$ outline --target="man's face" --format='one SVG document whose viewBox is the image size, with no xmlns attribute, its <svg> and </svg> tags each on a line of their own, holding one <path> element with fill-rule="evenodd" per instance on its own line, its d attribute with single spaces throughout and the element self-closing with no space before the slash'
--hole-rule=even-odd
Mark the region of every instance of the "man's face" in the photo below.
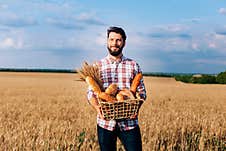
<svg viewBox="0 0 226 151">
<path fill-rule="evenodd" d="M 114 32 L 110 32 L 109 35 L 107 42 L 107 47 L 109 51 L 109 53 L 113 56 L 117 56 L 121 54 L 124 46 L 125 44 L 121 35 L 117 33 Z"/>
</svg>

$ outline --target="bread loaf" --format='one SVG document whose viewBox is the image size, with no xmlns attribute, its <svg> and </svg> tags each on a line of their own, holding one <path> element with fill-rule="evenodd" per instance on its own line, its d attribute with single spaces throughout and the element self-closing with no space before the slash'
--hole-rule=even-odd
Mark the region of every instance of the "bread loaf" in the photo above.
<svg viewBox="0 0 226 151">
<path fill-rule="evenodd" d="M 132 91 L 135 95 L 136 91 L 136 90 L 139 84 L 140 84 L 140 80 L 142 79 L 142 73 L 138 73 L 134 78 L 131 85 L 130 89 L 131 93 Z"/>
<path fill-rule="evenodd" d="M 118 87 L 117 84 L 113 83 L 112 84 L 111 83 L 105 91 L 107 94 L 115 96 L 117 92 Z"/>
<path fill-rule="evenodd" d="M 117 101 L 120 102 L 121 102 L 125 100 L 124 95 L 120 93 L 119 92 L 116 96 Z"/>
<path fill-rule="evenodd" d="M 98 84 L 97 83 L 92 77 L 88 76 L 87 76 L 85 80 L 86 80 L 86 81 L 93 91 L 97 94 L 101 93 L 101 90 Z"/>
<path fill-rule="evenodd" d="M 118 100 L 114 97 L 104 92 L 100 92 L 102 93 L 99 93 L 98 97 L 104 101 L 113 103 L 114 102 Z"/>
<path fill-rule="evenodd" d="M 128 89 L 124 89 L 122 90 L 117 94 L 123 95 L 123 99 L 125 100 L 130 99 L 135 99 L 135 98 L 132 92 Z M 119 96 L 118 95 L 118 97 L 119 97 Z"/>
</svg>

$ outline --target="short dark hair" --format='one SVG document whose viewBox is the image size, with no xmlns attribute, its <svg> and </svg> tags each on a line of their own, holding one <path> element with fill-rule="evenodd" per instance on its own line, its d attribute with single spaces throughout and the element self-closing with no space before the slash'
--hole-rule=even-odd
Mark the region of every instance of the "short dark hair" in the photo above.
<svg viewBox="0 0 226 151">
<path fill-rule="evenodd" d="M 109 37 L 110 32 L 114 32 L 120 34 L 125 42 L 126 40 L 126 36 L 125 32 L 122 28 L 114 26 L 112 26 L 108 28 L 107 31 L 107 37 Z"/>
</svg>

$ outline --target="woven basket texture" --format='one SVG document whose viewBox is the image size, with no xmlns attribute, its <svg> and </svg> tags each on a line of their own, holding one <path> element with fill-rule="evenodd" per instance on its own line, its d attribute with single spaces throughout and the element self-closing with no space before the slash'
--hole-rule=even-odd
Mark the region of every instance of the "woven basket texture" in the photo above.
<svg viewBox="0 0 226 151">
<path fill-rule="evenodd" d="M 101 100 L 99 100 L 100 105 L 102 110 L 102 112 L 104 119 L 108 120 L 115 119 L 125 119 L 129 118 L 133 115 L 138 113 L 140 104 L 144 101 L 141 99 L 134 99 L 132 100 L 126 100 L 118 102 L 111 103 L 109 102 L 105 102 Z"/>
</svg>

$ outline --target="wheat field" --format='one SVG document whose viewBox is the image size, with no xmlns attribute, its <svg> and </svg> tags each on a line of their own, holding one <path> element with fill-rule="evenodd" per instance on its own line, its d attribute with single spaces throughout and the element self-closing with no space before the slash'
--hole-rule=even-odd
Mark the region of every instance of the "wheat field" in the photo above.
<svg viewBox="0 0 226 151">
<path fill-rule="evenodd" d="M 34 73 L 0 72 L 0 150 L 13 150 L 17 151 L 24 150 L 66 150 L 97 151 L 99 148 L 96 133 L 96 111 L 87 103 L 86 96 L 87 86 L 85 82 L 79 80 L 78 74 L 50 73 Z M 144 151 L 190 151 L 194 150 L 207 151 L 221 151 L 226 150 L 226 85 L 213 85 L 187 84 L 175 81 L 173 78 L 144 77 L 148 98 L 141 108 L 139 116 L 139 122 L 141 130 Z M 118 150 L 124 150 L 119 140 L 117 143 Z"/>
</svg>

